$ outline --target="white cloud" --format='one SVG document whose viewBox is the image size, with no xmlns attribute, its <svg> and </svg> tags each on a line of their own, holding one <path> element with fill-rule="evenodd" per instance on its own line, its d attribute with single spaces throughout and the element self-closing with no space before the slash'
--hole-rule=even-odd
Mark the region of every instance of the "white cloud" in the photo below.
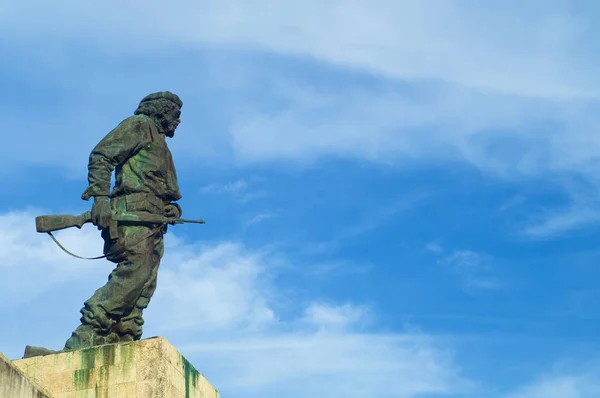
<svg viewBox="0 0 600 398">
<path fill-rule="evenodd" d="M 159 274 L 160 286 L 153 301 L 153 307 L 149 321 L 155 318 L 158 332 L 163 333 L 174 331 L 218 332 L 224 330 L 246 329 L 253 330 L 276 321 L 274 312 L 266 304 L 268 293 L 260 287 L 267 284 L 269 275 L 263 264 L 266 258 L 270 258 L 271 266 L 275 266 L 276 256 L 269 256 L 265 253 L 246 250 L 241 245 L 233 243 L 222 243 L 206 246 L 181 244 L 166 251 Z"/>
<path fill-rule="evenodd" d="M 579 207 L 576 205 L 563 210 L 553 212 L 542 217 L 541 221 L 534 222 L 530 225 L 522 229 L 521 233 L 533 239 L 546 239 L 555 237 L 581 227 L 596 224 L 600 221 L 600 209 L 597 207 Z"/>
<path fill-rule="evenodd" d="M 422 335 L 412 334 L 382 334 L 357 332 L 368 315 L 365 308 L 348 305 L 336 306 L 313 302 L 299 319 L 283 327 L 265 329 L 260 336 L 247 334 L 239 339 L 218 339 L 205 343 L 182 345 L 182 351 L 202 362 L 211 363 L 222 370 L 214 376 L 216 382 L 221 382 L 232 396 L 279 396 L 283 393 L 291 398 L 317 395 L 325 397 L 360 397 L 366 394 L 379 397 L 415 397 L 429 393 L 448 394 L 465 391 L 471 387 L 456 371 L 450 356 L 438 347 L 434 341 Z"/>
<path fill-rule="evenodd" d="M 341 229 L 333 236 L 324 241 L 313 242 L 309 244 L 305 244 L 302 250 L 308 253 L 323 253 L 337 249 L 342 243 L 357 239 L 365 234 L 378 228 L 394 219 L 394 215 L 411 210 L 422 203 L 429 195 L 425 192 L 421 192 L 417 191 L 404 194 L 393 201 L 383 206 L 369 207 L 365 213 L 357 215 L 350 225 Z M 322 264 L 317 268 L 321 271 L 333 270 L 342 266 L 349 266 L 356 271 L 356 264 L 352 265 L 346 262 L 336 264 L 332 263 L 326 264 Z M 364 269 L 365 263 L 357 267 Z"/>
<path fill-rule="evenodd" d="M 436 253 L 438 254 L 443 252 L 444 250 L 440 245 L 434 242 L 430 242 L 425 246 L 425 250 L 429 251 L 430 252 Z"/>
<path fill-rule="evenodd" d="M 182 347 L 183 352 L 198 358 L 198 362 L 210 363 L 222 369 L 222 373 L 214 375 L 213 379 L 233 396 L 274 396 L 303 397 L 317 395 L 324 397 L 361 397 L 367 395 L 379 397 L 415 397 L 427 394 L 449 394 L 460 392 L 466 387 L 453 370 L 453 366 L 446 355 L 420 336 L 400 335 L 379 335 L 347 333 L 292 333 L 268 335 L 258 339 L 248 338 L 233 342 L 214 341 Z"/>
<path fill-rule="evenodd" d="M 26 211 L 17 211 L 0 214 L 0 271 L 3 275 L 0 279 L 0 306 L 12 306 L 33 301 L 42 294 L 49 291 L 59 285 L 69 283 L 78 284 L 101 274 L 110 272 L 108 267 L 99 265 L 99 261 L 85 261 L 73 258 L 62 252 L 56 244 L 45 234 L 37 233 L 35 227 L 35 217 L 43 213 L 34 209 Z M 103 242 L 98 231 L 95 227 L 88 225 L 81 230 L 73 229 L 55 232 L 55 236 L 65 247 L 79 255 L 92 257 L 101 255 Z"/>
<path fill-rule="evenodd" d="M 597 376 L 598 367 L 584 371 L 575 370 L 567 371 L 558 371 L 546 374 L 527 384 L 506 395 L 505 398 L 595 398 L 600 396 L 600 382 Z"/>
<path fill-rule="evenodd" d="M 474 293 L 482 290 L 495 289 L 499 287 L 500 283 L 493 274 L 493 269 L 490 257 L 470 250 L 456 250 L 441 260 L 441 263 L 445 264 L 462 279 L 463 287 L 467 292 Z"/>
<path fill-rule="evenodd" d="M 248 187 L 248 182 L 242 179 L 240 179 L 233 182 L 224 184 L 213 183 L 205 186 L 201 188 L 201 192 L 206 193 L 237 193 L 244 190 Z"/>
<path fill-rule="evenodd" d="M 370 2 L 333 0 L 323 1 L 314 0 L 291 4 L 272 0 L 253 1 L 239 0 L 224 2 L 213 0 L 200 2 L 176 1 L 167 10 L 160 3 L 146 1 L 83 3 L 72 1 L 63 1 L 60 6 L 50 6 L 43 1 L 12 2 L 4 5 L 0 17 L 0 26 L 12 36 L 29 39 L 38 38 L 40 34 L 62 40 L 80 39 L 93 42 L 110 52 L 131 51 L 154 51 L 174 44 L 180 46 L 227 44 L 312 57 L 334 63 L 354 66 L 396 77 L 409 78 L 434 78 L 504 92 L 549 97 L 568 98 L 593 94 L 599 83 L 592 66 L 586 66 L 588 54 L 585 50 L 592 46 L 594 40 L 588 35 L 591 24 L 583 9 L 579 14 L 565 8 L 563 2 L 534 0 L 525 3 L 512 1 L 489 7 L 467 1 L 441 2 L 432 0 L 414 1 L 379 0 Z"/>
<path fill-rule="evenodd" d="M 400 95 L 392 88 L 331 94 L 285 83 L 278 89 L 290 105 L 271 116 L 253 108 L 249 115 L 232 109 L 232 146 L 241 161 L 284 159 L 305 160 L 330 154 L 397 162 L 446 158 L 461 159 L 497 173 L 538 174 L 550 171 L 587 171 L 589 176 L 598 171 L 597 157 L 600 142 L 593 133 L 600 122 L 585 102 L 555 100 L 585 99 L 595 95 L 600 84 L 592 56 L 593 34 L 589 34 L 590 22 L 584 9 L 577 12 L 566 8 L 562 1 L 504 2 L 488 8 L 468 1 L 444 2 L 428 0 L 418 2 L 383 0 L 369 2 L 332 0 L 287 4 L 272 0 L 211 2 L 178 1 L 166 10 L 156 2 L 118 2 L 86 3 L 67 1 L 52 7 L 40 1 L 12 2 L 3 7 L 0 26 L 16 38 L 48 37 L 66 47 L 77 38 L 110 52 L 161 51 L 166 46 L 200 49 L 217 45 L 301 55 L 347 67 L 357 67 L 413 83 L 419 95 Z M 540 131 L 538 122 L 557 124 L 555 128 Z M 188 145 L 192 148 L 203 148 L 207 145 Z M 431 80 L 450 84 L 436 85 Z"/>
<path fill-rule="evenodd" d="M 304 316 L 300 319 L 302 323 L 315 327 L 319 330 L 347 330 L 355 327 L 368 321 L 368 313 L 367 309 L 348 304 L 340 306 L 333 306 L 315 302 L 306 308 Z"/>
<path fill-rule="evenodd" d="M 286 260 L 279 255 L 268 250 L 251 250 L 235 243 L 223 243 L 207 245 L 185 244 L 181 243 L 165 256 L 159 277 L 159 288 L 147 313 L 146 333 L 167 336 L 191 360 L 199 366 L 207 377 L 225 393 L 232 396 L 279 396 L 283 393 L 291 398 L 318 394 L 323 397 L 362 396 L 366 393 L 382 397 L 413 397 L 426 393 L 449 393 L 467 388 L 467 384 L 457 372 L 451 357 L 435 340 L 423 335 L 404 333 L 381 334 L 369 331 L 375 316 L 367 307 L 349 304 L 326 304 L 319 296 L 309 301 L 302 312 L 294 317 L 282 303 L 290 300 L 272 281 L 273 274 L 287 267 Z"/>
<path fill-rule="evenodd" d="M 263 211 L 253 215 L 246 220 L 244 224 L 246 227 L 263 222 L 264 221 L 270 219 L 274 217 L 276 213 L 272 211 Z"/>
<path fill-rule="evenodd" d="M 267 195 L 266 190 L 254 188 L 257 184 L 263 181 L 263 179 L 259 177 L 254 176 L 248 179 L 239 179 L 233 182 L 225 183 L 212 183 L 202 187 L 200 191 L 206 194 L 229 194 L 233 196 L 235 200 L 243 204 L 251 200 L 263 197 Z"/>
<path fill-rule="evenodd" d="M 484 170 L 507 177 L 533 176 L 538 177 L 547 173 L 562 173 L 574 170 L 590 175 L 598 169 L 596 141 L 590 134 L 600 121 L 587 115 L 572 116 L 559 103 L 530 101 L 514 97 L 480 92 L 453 86 L 437 86 L 423 87 L 416 85 L 414 89 L 423 93 L 416 97 L 399 89 L 385 90 L 341 87 L 337 93 L 326 92 L 308 84 L 302 87 L 289 83 L 280 83 L 272 89 L 284 106 L 274 113 L 260 112 L 256 110 L 233 116 L 232 145 L 239 160 L 245 162 L 261 162 L 291 160 L 303 162 L 319 159 L 324 156 L 341 156 L 400 165 L 437 160 L 455 160 L 472 164 Z M 542 126 L 554 122 L 557 126 L 551 129 Z"/>
<path fill-rule="evenodd" d="M 563 236 L 567 233 L 579 228 L 586 227 L 592 227 L 600 222 L 600 202 L 598 198 L 600 194 L 600 180 L 596 174 L 590 170 L 586 179 L 577 178 L 569 179 L 563 179 L 560 183 L 566 190 L 569 195 L 567 204 L 561 206 L 556 208 L 543 208 L 527 218 L 521 223 L 520 234 L 531 239 L 549 239 Z"/>
<path fill-rule="evenodd" d="M 356 274 L 363 274 L 371 271 L 374 267 L 373 263 L 365 262 L 359 262 L 347 260 L 330 261 L 320 262 L 313 264 L 309 267 L 301 267 L 298 271 L 313 277 L 317 277 L 322 279 L 339 277 L 343 275 Z M 311 248 L 305 253 L 319 253 L 321 254 L 326 251 L 332 249 L 329 247 L 318 247 L 315 249 Z"/>
</svg>

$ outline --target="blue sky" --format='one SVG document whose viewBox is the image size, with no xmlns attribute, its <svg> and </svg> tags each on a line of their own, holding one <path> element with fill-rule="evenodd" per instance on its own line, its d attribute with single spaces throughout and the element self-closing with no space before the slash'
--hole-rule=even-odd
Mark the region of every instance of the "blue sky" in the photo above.
<svg viewBox="0 0 600 398">
<path fill-rule="evenodd" d="M 170 340 L 226 397 L 399 397 L 586 398 L 600 396 L 599 314 L 600 162 L 597 36 L 598 5 L 593 2 L 543 1 L 391 1 L 311 0 L 297 4 L 265 0 L 140 2 L 87 4 L 68 0 L 51 6 L 39 1 L 5 1 L 0 8 L 0 106 L 5 138 L 1 149 L 0 242 L 0 351 L 13 359 L 21 356 L 26 343 L 60 349 L 78 322 L 80 305 L 104 282 L 112 267 L 108 262 L 87 262 L 66 257 L 47 236 L 34 233 L 34 216 L 53 213 L 80 213 L 90 206 L 79 198 L 86 186 L 86 161 L 92 147 L 123 119 L 131 115 L 142 97 L 153 91 L 172 90 L 183 98 L 182 122 L 170 144 L 178 170 L 186 218 L 204 217 L 208 224 L 176 226 L 169 231 L 156 294 L 146 312 L 145 337 L 160 335 Z M 98 232 L 92 227 L 57 234 L 66 246 L 83 255 L 98 255 L 102 248 Z"/>
</svg>

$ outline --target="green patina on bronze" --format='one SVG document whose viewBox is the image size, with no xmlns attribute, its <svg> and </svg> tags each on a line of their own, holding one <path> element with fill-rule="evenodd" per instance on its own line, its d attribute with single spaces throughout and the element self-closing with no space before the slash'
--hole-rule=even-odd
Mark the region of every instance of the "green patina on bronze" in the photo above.
<svg viewBox="0 0 600 398">
<path fill-rule="evenodd" d="M 157 273 L 164 249 L 163 236 L 167 231 L 167 223 L 161 222 L 120 221 L 117 226 L 113 214 L 144 214 L 152 220 L 157 216 L 162 219 L 180 220 L 181 207 L 175 202 L 181 198 L 175 167 L 166 139 L 173 137 L 180 122 L 182 102 L 177 95 L 170 92 L 157 92 L 143 98 L 133 116 L 124 120 L 101 140 L 91 152 L 88 165 L 88 186 L 82 194 L 84 200 L 94 199 L 91 211 L 91 222 L 101 230 L 104 241 L 104 253 L 109 261 L 117 264 L 105 285 L 99 288 L 85 303 L 81 311 L 81 323 L 67 341 L 63 350 L 75 350 L 112 343 L 135 341 L 142 338 L 143 310 L 148 306 L 156 288 Z M 50 350 L 27 346 L 25 357 L 47 354 Z M 115 187 L 110 192 L 112 172 L 115 176 Z"/>
</svg>

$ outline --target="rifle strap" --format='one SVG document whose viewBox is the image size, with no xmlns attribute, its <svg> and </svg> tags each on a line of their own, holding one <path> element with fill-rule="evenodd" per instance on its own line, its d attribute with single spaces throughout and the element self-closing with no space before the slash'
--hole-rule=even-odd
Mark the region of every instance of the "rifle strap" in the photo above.
<svg viewBox="0 0 600 398">
<path fill-rule="evenodd" d="M 83 257 L 75 254 L 71 252 L 62 245 L 50 231 L 46 233 L 48 233 L 52 239 L 59 247 L 62 250 L 66 253 L 76 258 L 86 260 L 94 260 L 101 259 L 105 258 L 110 255 L 116 255 L 120 254 L 128 248 L 124 247 L 118 250 L 113 253 L 109 253 L 105 255 L 94 257 Z M 160 227 L 151 229 L 150 233 L 143 236 L 138 240 L 131 245 L 134 246 L 140 243 L 144 240 L 156 234 L 160 229 Z"/>
<path fill-rule="evenodd" d="M 95 257 L 83 257 L 75 254 L 66 249 L 55 237 L 52 233 L 52 232 L 49 231 L 47 232 L 53 240 L 59 247 L 61 249 L 66 253 L 74 257 L 79 259 L 90 260 L 95 260 L 105 258 L 108 256 L 106 255 Z"/>
</svg>

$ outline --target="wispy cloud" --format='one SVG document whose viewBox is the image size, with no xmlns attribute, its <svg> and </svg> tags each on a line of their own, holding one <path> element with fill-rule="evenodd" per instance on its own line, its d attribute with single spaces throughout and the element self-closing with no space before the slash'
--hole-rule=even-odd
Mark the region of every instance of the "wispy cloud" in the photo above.
<svg viewBox="0 0 600 398">
<path fill-rule="evenodd" d="M 425 199 L 429 197 L 429 194 L 425 192 L 415 192 L 404 195 L 392 202 L 373 209 L 368 213 L 361 215 L 355 222 L 335 233 L 335 235 L 323 242 L 311 243 L 305 251 L 315 253 L 326 252 L 338 249 L 342 244 L 369 233 L 386 223 L 393 222 L 394 217 L 401 213 L 409 210 L 422 203 Z"/>
<path fill-rule="evenodd" d="M 568 203 L 549 208 L 544 207 L 526 218 L 521 224 L 520 234 L 528 238 L 541 240 L 564 236 L 575 229 L 597 225 L 600 220 L 600 180 L 596 175 L 592 175 L 587 178 L 562 179 L 557 183 L 566 190 Z"/>
<path fill-rule="evenodd" d="M 223 183 L 213 183 L 205 186 L 200 189 L 201 192 L 207 194 L 231 194 L 239 203 L 245 203 L 251 200 L 266 196 L 268 194 L 264 189 L 256 188 L 256 184 L 263 181 L 261 178 L 255 177 L 248 180 L 244 179 L 239 179 L 233 182 Z"/>
<path fill-rule="evenodd" d="M 600 396 L 600 382 L 597 376 L 599 369 L 597 365 L 593 365 L 586 369 L 581 369 L 581 365 L 569 367 L 570 369 L 561 368 L 547 373 L 507 394 L 502 398 L 595 398 Z"/>
<path fill-rule="evenodd" d="M 267 270 L 263 265 L 263 261 L 269 261 L 272 270 L 276 264 L 276 256 L 244 249 L 241 245 L 233 243 L 220 243 L 216 245 L 202 246 L 181 244 L 170 249 L 165 256 L 161 272 L 161 289 L 157 292 L 152 313 L 159 317 L 157 332 L 183 331 L 211 332 L 225 330 L 260 328 L 262 324 L 275 322 L 275 313 L 267 306 L 268 292 L 260 287 L 266 286 L 269 278 Z"/>
<path fill-rule="evenodd" d="M 290 323 L 263 331 L 261 336 L 247 334 L 239 339 L 218 339 L 209 343 L 193 343 L 182 346 L 182 350 L 206 363 L 212 363 L 223 372 L 215 376 L 226 385 L 231 394 L 250 396 L 285 394 L 291 397 L 303 397 L 315 394 L 326 397 L 359 397 L 365 394 L 381 397 L 415 397 L 425 394 L 449 394 L 465 391 L 470 384 L 458 375 L 450 357 L 438 348 L 433 340 L 418 334 L 380 334 L 356 331 L 363 323 L 367 315 L 365 309 L 348 305 L 339 306 L 314 303 L 307 307 L 302 315 Z M 289 389 L 290 384 L 295 385 L 294 389 Z"/>
<path fill-rule="evenodd" d="M 213 183 L 205 186 L 200 189 L 202 193 L 236 193 L 240 192 L 244 190 L 248 187 L 248 182 L 242 179 L 232 182 L 224 184 Z"/>
<path fill-rule="evenodd" d="M 564 12 L 563 2 L 534 0 L 519 8 L 513 0 L 491 8 L 464 2 L 440 3 L 433 0 L 409 1 L 380 0 L 368 3 L 333 0 L 326 2 L 314 0 L 284 6 L 272 0 L 255 3 L 239 0 L 224 4 L 215 0 L 201 2 L 179 1 L 176 6 L 168 9 L 145 3 L 120 3 L 113 0 L 86 5 L 70 0 L 52 8 L 42 1 L 6 4 L 0 17 L 0 25 L 5 32 L 23 40 L 40 37 L 41 34 L 66 41 L 74 37 L 93 42 L 107 51 L 155 51 L 169 44 L 193 46 L 221 44 L 240 45 L 288 54 L 296 54 L 403 78 L 434 78 L 482 88 L 525 95 L 562 98 L 591 95 L 599 83 L 592 66 L 586 67 L 594 42 L 588 32 L 592 22 L 583 5 L 579 11 Z M 140 16 L 133 21 L 125 16 L 134 14 Z M 122 12 L 117 15 L 113 11 L 117 5 Z M 108 24 L 113 28 L 109 33 L 104 29 Z"/>
<path fill-rule="evenodd" d="M 301 272 L 310 275 L 321 278 L 328 277 L 338 277 L 344 275 L 366 273 L 373 269 L 374 265 L 369 263 L 361 263 L 345 260 L 339 260 L 335 261 L 331 261 L 321 262 L 313 264 L 309 267 L 302 267 Z"/>
<path fill-rule="evenodd" d="M 30 302 L 52 289 L 57 285 L 69 283 L 80 283 L 87 279 L 93 279 L 93 275 L 97 276 L 107 273 L 108 267 L 98 266 L 98 263 L 82 261 L 68 256 L 45 234 L 36 233 L 34 220 L 36 215 L 43 213 L 31 210 L 5 213 L 0 215 L 0 269 L 2 273 L 0 280 L 0 306 L 14 306 Z M 55 236 L 64 246 L 82 256 L 96 256 L 101 255 L 103 244 L 98 231 L 95 227 L 88 226 L 80 230 L 73 229 L 55 232 Z"/>
<path fill-rule="evenodd" d="M 562 211 L 554 211 L 544 216 L 539 216 L 536 218 L 542 218 L 541 221 L 533 222 L 528 226 L 524 227 L 520 232 L 526 236 L 535 239 L 548 239 L 563 235 L 575 229 L 596 224 L 600 221 L 600 207 L 584 207 L 580 208 L 570 207 Z"/>
<path fill-rule="evenodd" d="M 223 373 L 211 378 L 233 396 L 257 397 L 262 396 L 273 396 L 304 397 L 314 395 L 331 398 L 344 397 L 361 397 L 367 394 L 379 397 L 416 397 L 429 394 L 450 395 L 464 391 L 466 384 L 457 377 L 446 356 L 424 339 L 418 336 L 369 335 L 348 333 L 321 332 L 317 333 L 292 333 L 266 336 L 260 339 L 247 338 L 236 341 L 215 341 L 182 346 L 183 352 L 193 353 L 205 363 L 223 369 Z"/>
<path fill-rule="evenodd" d="M 505 212 L 511 209 L 519 206 L 525 203 L 526 201 L 525 197 L 521 195 L 516 195 L 507 200 L 500 205 L 499 210 L 501 212 Z"/>
<path fill-rule="evenodd" d="M 551 170 L 598 169 L 598 140 L 593 133 L 600 122 L 587 101 L 600 85 L 595 69 L 594 35 L 589 35 L 590 21 L 584 6 L 577 12 L 566 12 L 561 1 L 530 0 L 527 7 L 516 7 L 513 1 L 490 9 L 461 2 L 441 4 L 432 0 L 419 2 L 383 0 L 365 3 L 332 0 L 326 3 L 314 0 L 284 7 L 271 0 L 255 4 L 237 0 L 225 5 L 213 0 L 206 2 L 181 1 L 169 10 L 136 3 L 118 4 L 121 14 L 111 12 L 118 3 L 111 1 L 90 5 L 67 0 L 58 7 L 48 7 L 44 2 L 12 3 L 3 9 L 0 26 L 16 38 L 49 37 L 68 48 L 74 36 L 97 44 L 99 50 L 153 52 L 166 46 L 201 48 L 207 45 L 234 48 L 241 45 L 285 55 L 303 55 L 345 68 L 355 68 L 411 83 L 395 89 L 352 88 L 335 92 L 295 83 L 276 74 L 258 87 L 260 95 L 275 92 L 285 105 L 272 115 L 251 103 L 241 113 L 237 103 L 231 111 L 231 141 L 238 158 L 253 161 L 280 159 L 304 160 L 325 155 L 341 155 L 402 163 L 411 159 L 452 158 L 464 160 L 495 172 L 542 173 Z M 121 16 L 136 14 L 139 18 L 134 22 Z M 555 124 L 551 131 L 539 127 Z M 110 35 L 105 32 L 108 25 L 112 27 Z"/>
<path fill-rule="evenodd" d="M 492 264 L 492 260 L 489 256 L 470 250 L 457 250 L 440 260 L 441 263 L 447 266 L 457 275 L 461 278 L 463 287 L 468 293 L 475 293 L 483 290 L 496 289 L 500 287 L 500 283 L 494 275 Z"/>
<path fill-rule="evenodd" d="M 425 250 L 435 253 L 442 253 L 444 250 L 440 245 L 434 242 L 430 242 L 425 246 Z"/>
<path fill-rule="evenodd" d="M 284 7 L 271 0 L 253 4 L 238 0 L 224 5 L 213 0 L 206 2 L 181 1 L 168 11 L 146 4 L 118 4 L 123 14 L 111 12 L 118 3 L 111 1 L 90 5 L 67 1 L 53 8 L 40 1 L 9 4 L 0 15 L 0 26 L 14 37 L 33 45 L 28 39 L 44 35 L 67 49 L 75 36 L 97 44 L 98 50 L 154 52 L 167 46 L 202 49 L 207 45 L 233 49 L 241 45 L 286 56 L 308 56 L 347 69 L 352 68 L 411 83 L 370 90 L 350 86 L 334 92 L 300 84 L 278 74 L 260 82 L 259 93 L 279 96 L 282 105 L 276 113 L 266 114 L 253 96 L 241 113 L 238 103 L 231 110 L 231 142 L 239 158 L 253 161 L 283 159 L 303 160 L 330 154 L 356 156 L 376 161 L 403 161 L 416 158 L 459 158 L 495 172 L 544 172 L 550 170 L 597 169 L 598 140 L 593 133 L 600 122 L 588 99 L 595 96 L 600 80 L 591 65 L 597 64 L 587 8 L 566 12 L 561 1 L 531 0 L 526 7 L 516 7 L 513 1 L 490 9 L 461 2 L 443 4 L 430 0 L 420 2 L 383 0 L 365 3 L 332 0 L 326 3 L 314 0 Z M 136 22 L 119 16 L 138 14 Z M 550 131 L 539 127 L 555 125 Z M 103 27 L 112 26 L 110 35 Z M 262 69 L 250 63 L 249 68 Z"/>
<path fill-rule="evenodd" d="M 355 328 L 359 325 L 369 323 L 369 310 L 364 307 L 359 307 L 349 304 L 334 306 L 316 302 L 306 308 L 304 315 L 300 318 L 300 322 L 315 327 L 318 331 L 327 330 L 336 330 L 341 331 Z"/>
<path fill-rule="evenodd" d="M 263 211 L 249 217 L 245 222 L 244 224 L 246 227 L 263 222 L 264 221 L 272 218 L 276 216 L 276 212 L 272 211 Z"/>
</svg>

